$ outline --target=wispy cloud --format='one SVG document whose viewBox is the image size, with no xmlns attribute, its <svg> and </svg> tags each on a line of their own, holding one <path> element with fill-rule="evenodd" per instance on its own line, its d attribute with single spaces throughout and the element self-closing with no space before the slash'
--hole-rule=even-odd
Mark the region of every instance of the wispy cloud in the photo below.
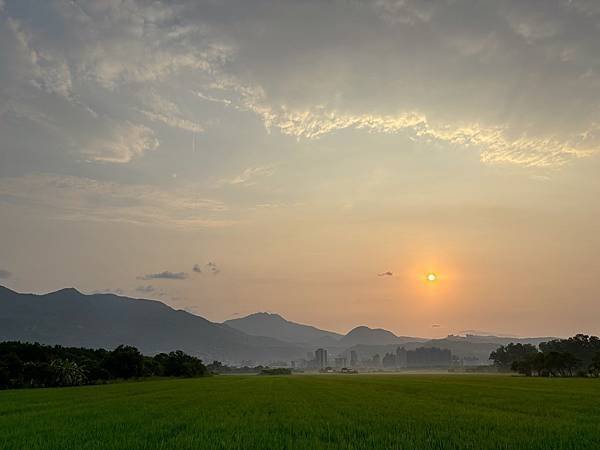
<svg viewBox="0 0 600 450">
<path fill-rule="evenodd" d="M 163 272 L 147 274 L 137 278 L 143 280 L 154 280 L 158 279 L 175 280 L 183 280 L 188 278 L 188 275 L 184 272 L 179 272 L 163 271 Z"/>
<path fill-rule="evenodd" d="M 138 292 L 146 294 L 155 292 L 156 289 L 151 285 L 143 285 L 145 286 L 140 286 L 136 287 L 135 291 Z"/>
<path fill-rule="evenodd" d="M 245 169 L 239 174 L 231 178 L 225 178 L 220 180 L 217 184 L 218 186 L 227 185 L 235 185 L 250 186 L 256 183 L 258 178 L 268 177 L 274 174 L 276 166 L 274 164 L 270 165 L 251 167 Z"/>
<path fill-rule="evenodd" d="M 228 206 L 220 201 L 202 197 L 192 188 L 161 189 L 147 185 L 120 184 L 79 177 L 38 174 L 23 177 L 0 179 L 0 199 L 5 198 L 10 204 L 17 203 L 23 207 L 36 206 L 35 210 L 48 216 L 71 220 L 99 220 L 105 222 L 122 222 L 140 225 L 163 225 L 187 228 L 192 227 L 222 227 L 232 225 L 235 221 L 227 217 Z"/>
<path fill-rule="evenodd" d="M 385 271 L 387 272 L 378 273 L 377 276 L 380 277 L 393 276 L 393 273 L 390 271 Z"/>
</svg>

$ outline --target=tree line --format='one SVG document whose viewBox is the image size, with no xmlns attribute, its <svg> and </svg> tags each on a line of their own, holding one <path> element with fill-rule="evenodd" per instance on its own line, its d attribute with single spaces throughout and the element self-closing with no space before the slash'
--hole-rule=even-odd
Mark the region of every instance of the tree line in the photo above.
<svg viewBox="0 0 600 450">
<path fill-rule="evenodd" d="M 490 359 L 500 371 L 514 371 L 527 376 L 555 377 L 586 376 L 600 377 L 600 338 L 583 334 L 579 334 L 566 339 L 556 339 L 538 344 L 539 348 L 531 344 L 511 343 L 505 346 L 501 346 L 490 354 Z"/>
<path fill-rule="evenodd" d="M 181 351 L 158 354 L 152 357 L 143 355 L 138 349 L 132 346 L 121 345 L 113 350 L 68 347 L 16 342 L 1 342 L 0 347 L 0 389 L 30 387 L 76 386 L 80 385 L 105 383 L 111 380 L 150 377 L 155 376 L 178 377 L 196 377 L 208 375 L 208 371 L 202 361 Z"/>
</svg>

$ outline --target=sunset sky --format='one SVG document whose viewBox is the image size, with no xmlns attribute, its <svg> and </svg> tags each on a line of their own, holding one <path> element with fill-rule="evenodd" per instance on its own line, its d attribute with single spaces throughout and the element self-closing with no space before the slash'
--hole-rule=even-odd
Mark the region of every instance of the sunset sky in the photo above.
<svg viewBox="0 0 600 450">
<path fill-rule="evenodd" d="M 156 1 L 0 0 L 0 284 L 19 291 L 43 293 L 71 285 L 85 293 L 106 292 L 156 299 L 217 322 L 258 311 L 278 312 L 289 319 L 345 333 L 357 324 L 385 328 L 399 335 L 438 336 L 472 330 L 518 335 L 567 335 L 577 332 L 600 334 L 600 4 L 597 0 L 482 1 L 472 0 Z"/>
</svg>

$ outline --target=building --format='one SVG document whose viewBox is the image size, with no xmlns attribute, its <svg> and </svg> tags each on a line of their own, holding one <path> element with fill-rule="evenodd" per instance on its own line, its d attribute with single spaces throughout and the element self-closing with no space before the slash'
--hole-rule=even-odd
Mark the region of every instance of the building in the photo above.
<svg viewBox="0 0 600 450">
<path fill-rule="evenodd" d="M 347 358 L 342 356 L 335 358 L 335 367 L 338 368 L 343 368 L 347 366 Z"/>
<path fill-rule="evenodd" d="M 357 353 L 355 350 L 351 350 L 350 353 L 350 366 L 354 368 L 355 367 L 358 365 L 358 358 Z"/>
<path fill-rule="evenodd" d="M 421 347 L 407 353 L 407 367 L 414 368 L 449 368 L 452 362 L 452 355 L 450 350 L 431 347 Z"/>
<path fill-rule="evenodd" d="M 327 350 L 322 348 L 320 348 L 315 351 L 315 357 L 316 361 L 317 369 L 324 369 L 327 367 L 328 363 Z"/>
</svg>

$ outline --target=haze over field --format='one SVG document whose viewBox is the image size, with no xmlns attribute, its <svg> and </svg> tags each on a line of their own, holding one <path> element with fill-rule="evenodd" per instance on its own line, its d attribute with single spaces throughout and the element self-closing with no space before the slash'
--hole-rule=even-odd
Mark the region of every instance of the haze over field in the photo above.
<svg viewBox="0 0 600 450">
<path fill-rule="evenodd" d="M 73 285 L 85 293 L 114 293 L 157 300 L 219 323 L 265 310 L 326 331 L 322 338 L 337 338 L 358 325 L 387 329 L 397 336 L 440 337 L 470 329 L 524 336 L 566 336 L 581 332 L 600 334 L 600 257 L 600 157 L 600 8 L 594 0 L 499 1 L 492 2 L 436 0 L 316 1 L 68 1 L 0 0 L 0 284 L 20 292 L 45 293 Z M 294 328 L 287 331 L 295 336 L 310 331 Z"/>
</svg>

